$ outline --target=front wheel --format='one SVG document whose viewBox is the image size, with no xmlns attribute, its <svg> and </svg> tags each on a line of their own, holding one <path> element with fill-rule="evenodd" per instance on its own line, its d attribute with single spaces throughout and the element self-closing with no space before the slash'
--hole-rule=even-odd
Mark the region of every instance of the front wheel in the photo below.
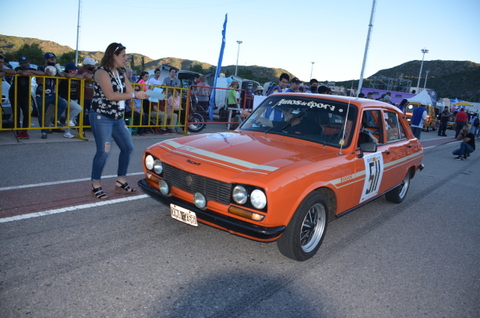
<svg viewBox="0 0 480 318">
<path fill-rule="evenodd" d="M 206 126 L 207 125 L 202 122 L 205 122 L 204 118 L 201 114 L 197 113 L 190 113 L 188 117 L 188 122 L 187 127 L 190 132 L 199 132 L 205 128 Z"/>
<path fill-rule="evenodd" d="M 297 209 L 292 218 L 284 233 L 277 241 L 277 246 L 280 252 L 287 257 L 299 261 L 303 261 L 312 257 L 318 250 L 324 238 L 327 226 L 328 206 L 322 193 L 316 191 L 307 196 Z"/>
<path fill-rule="evenodd" d="M 385 194 L 386 200 L 395 203 L 401 203 L 405 198 L 407 194 L 410 184 L 410 172 L 407 172 L 403 180 L 400 185 Z"/>
</svg>

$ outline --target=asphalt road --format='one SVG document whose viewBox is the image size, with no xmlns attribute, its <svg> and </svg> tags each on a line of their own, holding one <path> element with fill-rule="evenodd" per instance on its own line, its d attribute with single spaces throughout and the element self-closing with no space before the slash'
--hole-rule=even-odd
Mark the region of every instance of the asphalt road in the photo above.
<svg viewBox="0 0 480 318">
<path fill-rule="evenodd" d="M 240 238 L 204 225 L 194 228 L 171 219 L 167 208 L 142 194 L 131 196 L 113 194 L 117 150 L 111 155 L 105 171 L 104 188 L 112 198 L 108 204 L 102 205 L 89 194 L 89 173 L 94 150 L 93 141 L 1 144 L 0 213 L 0 317 L 456 317 L 480 317 L 480 212 L 478 196 L 480 189 L 480 154 L 474 153 L 467 161 L 454 161 L 451 152 L 459 143 L 445 143 L 432 133 L 422 133 L 426 146 L 424 163 L 427 167 L 413 179 L 406 201 L 399 205 L 390 203 L 382 197 L 329 224 L 325 241 L 316 256 L 305 262 L 296 262 L 282 256 L 274 243 L 260 243 Z M 143 149 L 159 138 L 134 139 L 136 149 L 132 158 L 130 184 L 141 178 L 141 155 Z"/>
</svg>

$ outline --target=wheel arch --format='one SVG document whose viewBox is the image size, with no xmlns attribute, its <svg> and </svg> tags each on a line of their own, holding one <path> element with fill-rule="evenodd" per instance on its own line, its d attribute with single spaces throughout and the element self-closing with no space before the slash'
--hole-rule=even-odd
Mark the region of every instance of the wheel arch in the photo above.
<svg viewBox="0 0 480 318">
<path fill-rule="evenodd" d="M 313 190 L 319 192 L 326 198 L 328 206 L 328 219 L 327 217 L 328 222 L 332 221 L 335 218 L 337 206 L 336 203 L 336 197 L 334 192 L 330 188 L 324 187 L 323 187 Z"/>
</svg>

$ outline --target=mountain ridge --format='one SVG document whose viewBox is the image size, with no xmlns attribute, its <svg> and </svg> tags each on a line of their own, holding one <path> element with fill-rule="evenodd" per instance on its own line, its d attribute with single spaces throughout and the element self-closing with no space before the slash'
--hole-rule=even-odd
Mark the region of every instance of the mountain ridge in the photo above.
<svg viewBox="0 0 480 318">
<path fill-rule="evenodd" d="M 480 102 L 480 64 L 470 61 L 432 60 L 423 62 L 423 72 L 420 84 L 422 88 L 424 84 L 426 71 L 428 70 L 427 87 L 436 90 L 439 97 L 457 98 L 474 102 Z M 216 66 L 208 63 L 192 60 L 170 57 L 166 57 L 154 60 L 147 56 L 137 53 L 129 53 L 129 59 L 133 59 L 134 66 L 141 66 L 147 70 L 154 69 L 163 64 L 168 64 L 179 69 L 188 70 L 196 67 L 206 71 L 213 70 Z M 19 50 L 23 44 L 36 44 L 45 52 L 53 52 L 58 56 L 75 50 L 71 48 L 54 42 L 34 38 L 0 35 L 0 51 L 4 54 L 11 53 Z M 418 73 L 421 64 L 420 60 L 406 62 L 388 69 L 382 69 L 364 80 L 363 87 L 367 87 L 377 78 L 400 78 L 411 82 L 413 88 L 418 82 Z M 256 79 L 264 81 L 276 81 L 281 73 L 287 73 L 292 77 L 296 76 L 289 71 L 279 68 L 272 68 L 255 65 L 240 67 L 243 72 L 250 75 L 249 79 Z M 79 61 L 88 56 L 99 61 L 104 53 L 99 51 L 79 51 Z M 358 80 L 335 81 L 336 86 L 353 87 L 358 87 Z M 234 74 L 235 65 L 222 66 L 222 72 L 229 74 Z"/>
</svg>

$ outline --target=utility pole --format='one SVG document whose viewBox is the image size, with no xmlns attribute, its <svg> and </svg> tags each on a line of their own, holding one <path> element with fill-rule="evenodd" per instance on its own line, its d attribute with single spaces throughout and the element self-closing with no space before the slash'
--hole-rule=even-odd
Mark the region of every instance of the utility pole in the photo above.
<svg viewBox="0 0 480 318">
<path fill-rule="evenodd" d="M 78 12 L 77 27 L 77 31 L 76 46 L 75 61 L 75 65 L 78 65 L 78 60 L 79 56 L 78 51 L 79 35 L 80 27 L 80 15 L 81 9 L 80 11 L 81 5 L 81 0 L 78 0 Z"/>
<path fill-rule="evenodd" d="M 364 70 L 365 68 L 368 50 L 370 38 L 371 31 L 373 27 L 373 22 L 375 10 L 376 2 L 376 0 L 373 0 L 372 5 L 372 7 L 370 19 L 369 26 L 366 43 L 365 48 L 364 57 L 362 65 L 361 73 L 359 81 L 359 84 L 357 92 L 357 96 L 361 91 L 363 83 Z"/>
</svg>

